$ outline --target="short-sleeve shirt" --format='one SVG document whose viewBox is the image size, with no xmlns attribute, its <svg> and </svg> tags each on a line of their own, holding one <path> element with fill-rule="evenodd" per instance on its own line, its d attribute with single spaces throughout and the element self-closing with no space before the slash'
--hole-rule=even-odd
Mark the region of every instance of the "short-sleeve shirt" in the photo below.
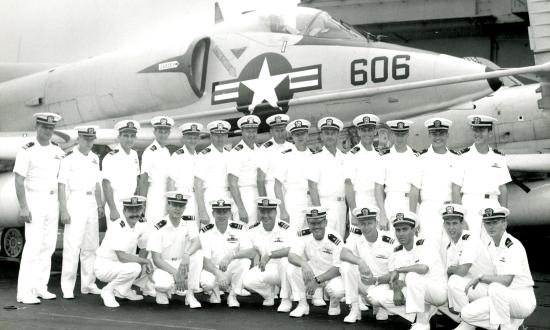
<svg viewBox="0 0 550 330">
<path fill-rule="evenodd" d="M 212 145 L 210 145 L 202 150 L 197 156 L 196 170 L 195 176 L 204 181 L 204 188 L 228 188 L 227 173 L 227 165 L 229 152 L 223 148 L 221 152 Z"/>
<path fill-rule="evenodd" d="M 257 186 L 257 174 L 260 161 L 259 160 L 262 155 L 255 146 L 252 150 L 247 144 L 241 141 L 229 152 L 229 160 L 227 170 L 228 174 L 234 175 L 239 178 L 238 183 L 239 187 Z"/>
<path fill-rule="evenodd" d="M 170 162 L 170 153 L 167 147 L 160 145 L 155 139 L 144 151 L 142 155 L 142 159 L 141 174 L 147 173 L 149 183 L 165 183 L 168 175 L 168 169 Z"/>
<path fill-rule="evenodd" d="M 324 147 L 321 151 L 311 156 L 311 167 L 307 174 L 307 179 L 317 183 L 318 192 L 321 198 L 344 197 L 345 193 L 345 169 L 346 155 L 337 149 L 335 155 L 334 155 Z"/>
<path fill-rule="evenodd" d="M 183 147 L 175 151 L 171 157 L 168 171 L 168 175 L 175 183 L 176 190 L 183 192 L 192 192 L 196 170 L 197 157 L 196 153 L 191 153 L 185 145 Z"/>
<path fill-rule="evenodd" d="M 426 274 L 422 275 L 439 284 L 446 285 L 447 281 L 447 277 L 442 262 L 439 251 L 433 249 L 430 244 L 423 239 L 415 239 L 412 250 L 408 251 L 401 245 L 397 246 L 389 259 L 389 270 L 393 271 L 399 268 L 420 264 L 428 266 L 429 270 Z"/>
<path fill-rule="evenodd" d="M 360 142 L 347 153 L 346 170 L 346 174 L 345 172 L 346 179 L 350 179 L 354 186 L 354 190 L 364 192 L 371 194 L 374 199 L 375 182 L 382 180 L 380 178 L 376 179 L 376 177 L 381 175 L 380 165 L 381 157 L 379 153 L 375 150 L 367 150 Z"/>
<path fill-rule="evenodd" d="M 308 188 L 308 183 L 307 174 L 310 167 L 310 163 L 312 154 L 310 150 L 300 151 L 292 144 L 290 147 L 280 153 L 275 165 L 274 177 L 282 183 L 287 191 L 290 190 L 295 190 L 307 192 Z"/>
<path fill-rule="evenodd" d="M 316 275 L 324 273 L 333 267 L 340 267 L 341 262 L 340 259 L 341 250 L 344 244 L 338 233 L 326 227 L 325 236 L 320 240 L 315 239 L 308 228 L 302 230 L 298 233 L 298 237 L 292 245 L 289 253 L 293 253 L 306 259 Z"/>
<path fill-rule="evenodd" d="M 285 222 L 279 221 L 275 223 L 274 228 L 270 231 L 265 230 L 262 223 L 259 222 L 249 228 L 248 234 L 254 248 L 262 255 L 281 249 L 290 247 L 293 240 L 292 234 L 289 230 L 289 225 Z M 281 259 L 273 259 L 269 262 L 277 262 Z"/>
<path fill-rule="evenodd" d="M 451 240 L 446 249 L 446 267 L 468 264 L 472 265 L 469 271 L 469 275 L 475 277 L 481 274 L 494 274 L 495 271 L 487 249 L 478 237 L 470 235 L 469 231 L 463 231 L 462 235 L 456 243 Z"/>
<path fill-rule="evenodd" d="M 119 261 L 115 251 L 125 252 L 132 255 L 135 255 L 138 247 L 142 249 L 146 248 L 148 233 L 148 228 L 146 223 L 137 223 L 132 229 L 124 218 L 119 219 L 121 220 L 117 220 L 115 224 L 108 228 L 104 238 L 100 246 L 96 252 L 96 256 L 99 257 L 114 261 Z"/>
<path fill-rule="evenodd" d="M 378 231 L 378 236 L 375 242 L 368 242 L 364 235 L 360 234 L 360 229 L 358 234 L 350 233 L 350 235 L 358 235 L 355 239 L 349 239 L 344 246 L 350 250 L 354 255 L 362 259 L 368 266 L 374 276 L 382 276 L 388 273 L 389 271 L 388 265 L 389 259 L 395 247 L 395 243 L 388 232 Z"/>
<path fill-rule="evenodd" d="M 511 181 L 511 177 L 506 162 L 505 157 L 497 151 L 490 148 L 487 154 L 483 154 L 479 153 L 474 145 L 469 148 L 465 149 L 460 156 L 457 163 L 456 169 L 452 178 L 452 182 L 462 187 L 461 192 L 467 194 L 483 194 L 500 195 L 499 187 Z"/>
<path fill-rule="evenodd" d="M 383 185 L 385 185 L 385 192 L 399 192 L 406 193 L 410 192 L 410 186 L 414 179 L 415 168 L 416 168 L 417 155 L 408 145 L 406 151 L 401 153 L 396 151 L 395 146 L 392 146 L 389 151 L 382 156 L 381 159 L 380 175 L 375 177 L 376 183 Z"/>
<path fill-rule="evenodd" d="M 209 258 L 216 266 L 228 253 L 236 253 L 240 251 L 252 248 L 252 244 L 242 224 L 234 222 L 229 222 L 226 231 L 222 234 L 216 227 L 215 223 L 211 223 L 203 227 L 200 231 L 199 236 L 203 252 L 205 258 Z"/>
<path fill-rule="evenodd" d="M 458 160 L 458 156 L 452 152 L 448 150 L 443 154 L 435 153 L 431 145 L 426 151 L 421 153 L 417 159 L 417 174 L 414 178 L 412 184 L 420 190 L 421 200 L 452 201 L 452 183 L 451 179 L 453 174 L 453 168 Z"/>
<path fill-rule="evenodd" d="M 186 243 L 198 236 L 198 230 L 195 221 L 186 221 L 180 218 L 178 226 L 174 226 L 169 216 L 165 216 L 162 220 L 155 224 L 150 233 L 147 248 L 148 251 L 160 253 L 165 260 L 182 259 Z"/>
<path fill-rule="evenodd" d="M 496 269 L 497 275 L 514 275 L 513 279 L 509 287 L 511 288 L 532 287 L 534 284 L 531 273 L 526 252 L 524 247 L 521 242 L 506 232 L 502 236 L 499 246 L 497 248 L 492 240 L 488 246 L 489 253 Z"/>
<path fill-rule="evenodd" d="M 134 195 L 137 185 L 137 177 L 140 173 L 140 168 L 138 156 L 135 150 L 131 149 L 128 154 L 119 145 L 104 157 L 102 169 L 103 178 L 109 181 L 115 195 L 115 198 L 124 198 Z"/>
<path fill-rule="evenodd" d="M 17 153 L 13 172 L 18 174 L 25 178 L 24 185 L 27 190 L 36 191 L 57 191 L 58 175 L 60 167 L 60 163 L 65 154 L 61 148 L 51 142 L 47 146 L 43 146 L 36 140 L 28 143 L 20 149 Z"/>
<path fill-rule="evenodd" d="M 266 175 L 266 181 L 273 180 L 274 178 L 275 163 L 277 162 L 277 157 L 280 157 L 281 152 L 288 149 L 293 145 L 286 141 L 281 144 L 276 143 L 274 139 L 272 138 L 263 144 L 258 148 L 258 152 L 261 156 L 259 159 L 258 166 Z"/>
<path fill-rule="evenodd" d="M 68 191 L 79 191 L 94 192 L 96 188 L 96 184 L 100 182 L 101 178 L 100 177 L 99 158 L 96 154 L 90 151 L 87 155 L 82 154 L 76 146 L 72 152 L 68 153 L 61 163 L 58 179 L 59 183 L 65 184 Z"/>
</svg>

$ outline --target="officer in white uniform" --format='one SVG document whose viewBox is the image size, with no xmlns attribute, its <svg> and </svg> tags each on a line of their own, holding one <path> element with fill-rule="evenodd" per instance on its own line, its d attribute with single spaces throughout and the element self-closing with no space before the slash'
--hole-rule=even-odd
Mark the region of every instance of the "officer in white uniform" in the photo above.
<svg viewBox="0 0 550 330">
<path fill-rule="evenodd" d="M 337 148 L 339 134 L 343 128 L 343 123 L 339 119 L 332 117 L 325 117 L 318 121 L 318 127 L 323 146 L 321 151 L 311 156 L 311 166 L 307 176 L 311 201 L 314 206 L 322 206 L 327 208 L 327 219 L 329 228 L 333 229 L 343 238 L 345 234 L 346 224 L 345 181 L 345 165 L 346 155 Z"/>
<path fill-rule="evenodd" d="M 179 127 L 182 134 L 183 146 L 172 154 L 170 161 L 168 173 L 168 190 L 175 191 L 191 196 L 188 200 L 185 208 L 184 215 L 193 217 L 197 221 L 197 225 L 200 226 L 198 219 L 198 213 L 196 205 L 194 189 L 194 181 L 196 170 L 197 156 L 196 147 L 200 140 L 200 135 L 203 130 L 203 125 L 199 123 L 185 123 Z"/>
<path fill-rule="evenodd" d="M 192 308 L 200 308 L 201 304 L 195 299 L 194 292 L 198 290 L 200 273 L 203 267 L 203 259 L 198 236 L 198 229 L 193 219 L 188 216 L 183 216 L 186 206 L 191 197 L 180 192 L 171 191 L 164 194 L 167 201 L 167 215 L 155 225 L 150 234 L 146 249 L 152 254 L 152 259 L 156 268 L 153 274 L 153 280 L 156 293 L 156 304 L 168 304 L 172 294 L 186 291 L 186 304 Z"/>
<path fill-rule="evenodd" d="M 289 122 L 289 116 L 285 114 L 278 114 L 270 116 L 266 119 L 266 123 L 269 125 L 272 138 L 260 146 L 258 149 L 261 156 L 259 160 L 258 185 L 258 194 L 264 196 L 275 197 L 274 185 L 275 181 L 274 177 L 275 165 L 282 152 L 291 148 L 292 144 L 286 140 L 287 134 L 286 127 Z"/>
<path fill-rule="evenodd" d="M 170 150 L 165 146 L 170 134 L 171 128 L 174 124 L 173 119 L 165 116 L 158 116 L 151 119 L 151 124 L 154 128 L 153 132 L 155 139 L 144 151 L 142 155 L 142 160 L 141 173 L 139 181 L 139 194 L 147 197 L 147 202 L 145 212 L 145 216 L 151 226 L 158 222 L 166 213 L 166 202 L 164 195 L 167 190 L 168 176 L 168 170 L 170 162 Z"/>
<path fill-rule="evenodd" d="M 255 251 L 245 229 L 243 224 L 235 222 L 229 221 L 231 214 L 231 203 L 223 199 L 211 202 L 212 212 L 215 221 L 203 227 L 200 231 L 199 235 L 204 257 L 204 264 L 203 269 L 200 275 L 200 285 L 206 293 L 210 293 L 210 303 L 218 304 L 221 303 L 220 294 L 220 290 L 228 292 L 227 303 L 230 308 L 239 308 L 240 304 L 237 299 L 237 295 L 242 295 L 243 291 L 243 275 L 250 267 L 250 259 L 255 256 Z"/>
<path fill-rule="evenodd" d="M 281 288 L 280 293 L 281 303 L 276 311 L 289 313 L 292 306 L 290 298 L 290 285 L 286 277 L 286 273 L 288 265 L 288 253 L 290 249 L 291 243 L 294 239 L 294 235 L 289 231 L 289 226 L 286 222 L 276 219 L 277 211 L 277 207 L 280 203 L 279 199 L 263 196 L 256 199 L 260 222 L 250 227 L 248 233 L 254 248 L 259 256 L 259 264 L 248 271 L 244 274 L 243 284 L 246 289 L 256 292 L 264 298 L 263 306 L 273 306 L 277 287 Z"/>
<path fill-rule="evenodd" d="M 471 290 L 466 296 L 465 289 L 466 285 L 474 278 L 482 274 L 494 274 L 494 268 L 490 259 L 486 245 L 482 243 L 479 237 L 472 236 L 467 230 L 464 230 L 463 221 L 466 211 L 460 204 L 449 204 L 441 207 L 440 214 L 443 220 L 445 231 L 450 241 L 445 249 L 445 265 L 449 279 L 448 282 L 448 305 L 449 309 L 458 314 L 469 301 L 477 298 L 486 294 L 486 290 Z"/>
<path fill-rule="evenodd" d="M 208 202 L 212 200 L 223 199 L 230 200 L 229 188 L 227 178 L 227 161 L 229 150 L 226 146 L 228 142 L 228 135 L 231 125 L 226 121 L 217 120 L 207 124 L 207 129 L 210 134 L 211 144 L 200 152 L 197 156 L 196 162 L 195 183 L 195 193 L 200 222 L 202 225 L 210 223 L 210 218 L 208 208 L 206 206 Z"/>
<path fill-rule="evenodd" d="M 41 302 L 38 298 L 47 299 L 56 299 L 55 295 L 47 290 L 50 275 L 51 263 L 51 256 L 55 250 L 58 226 L 58 189 L 57 178 L 61 160 L 64 156 L 64 151 L 50 140 L 56 124 L 62 117 L 53 113 L 37 113 L 34 115 L 36 122 L 36 139 L 22 147 L 17 154 L 13 171 L 15 175 L 15 187 L 20 208 L 19 214 L 21 221 L 25 221 L 25 243 L 20 264 L 17 292 L 17 301 L 26 304 L 36 304 Z"/>
<path fill-rule="evenodd" d="M 408 210 L 396 214 L 391 217 L 395 230 L 396 237 L 400 245 L 395 248 L 389 260 L 390 280 L 390 290 L 382 291 L 369 295 L 371 302 L 376 305 L 380 305 L 389 311 L 400 316 L 412 323 L 412 330 L 430 329 L 429 321 L 436 311 L 437 307 L 443 305 L 447 300 L 447 280 L 439 252 L 434 250 L 424 239 L 416 239 L 415 234 L 415 228 L 417 221 L 416 215 Z"/>
<path fill-rule="evenodd" d="M 328 314 L 332 316 L 340 315 L 340 301 L 345 295 L 343 282 L 339 271 L 340 263 L 340 256 L 343 244 L 342 240 L 338 233 L 327 226 L 327 208 L 314 206 L 305 209 L 304 211 L 309 228 L 301 230 L 296 241 L 291 247 L 288 259 L 291 265 L 287 269 L 287 274 L 291 287 L 293 300 L 298 302 L 297 307 L 290 313 L 290 317 L 301 317 L 309 314 L 309 306 L 306 299 L 306 294 L 312 294 L 319 289 L 324 289 L 330 299 Z"/>
<path fill-rule="evenodd" d="M 355 209 L 357 205 L 363 206 L 366 205 L 376 205 L 375 190 L 375 182 L 380 180 L 375 180 L 374 177 L 380 174 L 380 154 L 374 149 L 373 142 L 375 135 L 375 130 L 380 120 L 376 115 L 370 114 L 362 114 L 354 118 L 353 124 L 356 128 L 361 139 L 359 143 L 351 149 L 348 153 L 346 177 L 345 181 L 346 185 L 346 199 L 350 210 Z M 356 223 L 352 216 L 352 223 Z"/>
<path fill-rule="evenodd" d="M 102 171 L 103 179 L 102 184 L 104 195 L 108 209 L 106 213 L 108 228 L 114 221 L 119 220 L 122 212 L 122 199 L 135 195 L 137 190 L 138 177 L 140 173 L 140 166 L 138 156 L 136 151 L 132 149 L 135 143 L 137 131 L 139 130 L 140 126 L 138 122 L 133 120 L 124 120 L 116 123 L 114 127 L 119 133 L 118 137 L 119 143 L 114 149 L 103 158 L 102 163 Z"/>
<path fill-rule="evenodd" d="M 346 294 L 346 303 L 351 305 L 350 314 L 343 320 L 347 323 L 354 323 L 361 320 L 360 295 L 367 296 L 372 294 L 376 295 L 376 291 L 389 291 L 389 273 L 388 262 L 394 248 L 394 242 L 389 233 L 377 230 L 377 219 L 379 212 L 379 208 L 373 205 L 367 205 L 353 209 L 352 214 L 356 219 L 358 227 L 352 226 L 350 230 L 350 236 L 356 236 L 353 240 L 348 239 L 341 252 L 342 265 L 340 269 L 344 282 Z M 382 308 L 376 308 L 376 320 L 387 320 L 388 316 L 386 310 Z"/>
<path fill-rule="evenodd" d="M 490 241 L 489 237 L 483 232 L 481 225 L 481 216 L 477 213 L 481 208 L 490 207 L 507 206 L 507 190 L 506 183 L 511 182 L 511 177 L 504 156 L 497 150 L 489 147 L 489 141 L 492 136 L 492 129 L 496 119 L 488 116 L 480 115 L 472 115 L 467 117 L 473 131 L 474 139 L 474 145 L 462 150 L 452 179 L 453 185 L 453 202 L 465 206 L 467 213 L 465 219 L 472 235 L 481 236 L 483 241 Z"/>
<path fill-rule="evenodd" d="M 491 203 L 486 203 L 490 205 L 479 212 L 483 219 L 483 224 L 491 240 L 488 247 L 492 262 L 496 269 L 496 275 L 486 274 L 481 274 L 470 281 L 466 287 L 467 293 L 478 286 L 487 286 L 487 296 L 478 299 L 463 307 L 461 312 L 462 322 L 456 329 L 474 329 L 478 327 L 486 329 L 500 329 L 505 330 L 518 329 L 526 318 L 536 309 L 536 300 L 533 288 L 534 283 L 531 274 L 525 249 L 520 241 L 506 232 L 509 210 L 503 207 L 490 207 Z"/>
<path fill-rule="evenodd" d="M 130 288 L 138 280 L 136 279 L 153 274 L 153 265 L 151 260 L 147 258 L 146 244 L 148 232 L 148 225 L 140 221 L 146 199 L 141 196 L 133 196 L 122 200 L 123 208 L 123 216 L 111 226 L 107 230 L 106 234 L 100 246 L 97 250 L 94 268 L 94 272 L 98 280 L 109 283 L 101 289 L 101 296 L 106 307 L 115 308 L 120 306 L 114 297 L 136 301 L 144 298 Z M 138 247 L 141 249 L 139 255 L 135 255 Z"/>
<path fill-rule="evenodd" d="M 242 132 L 242 140 L 230 151 L 227 169 L 229 187 L 235 206 L 233 217 L 234 220 L 239 220 L 246 225 L 254 225 L 257 221 L 257 210 L 255 200 L 258 196 L 258 187 L 257 189 L 258 177 L 259 159 L 261 156 L 258 151 L 255 144 L 260 118 L 254 115 L 248 115 L 240 118 L 237 123 Z"/>
<path fill-rule="evenodd" d="M 452 125 L 452 121 L 442 118 L 432 118 L 425 121 L 424 125 L 428 131 L 431 142 L 430 147 L 421 152 L 417 159 L 417 174 L 413 180 L 410 191 L 410 210 L 417 213 L 420 224 L 419 232 L 419 236 L 427 238 L 429 242 L 435 245 L 434 248 L 440 250 L 442 244 L 446 245 L 448 241 L 444 235 L 443 224 L 439 211 L 442 205 L 451 203 L 452 197 L 452 184 L 451 180 L 453 172 L 453 168 L 458 160 L 456 153 L 447 148 L 447 140 L 449 136 L 449 130 Z"/>
<path fill-rule="evenodd" d="M 404 210 L 409 210 L 409 194 L 414 177 L 414 170 L 416 165 L 417 153 L 407 145 L 410 127 L 414 122 L 407 120 L 393 120 L 386 123 L 391 130 L 394 144 L 390 149 L 381 152 L 381 174 L 374 177 L 376 184 L 375 191 L 377 203 L 380 209 L 380 227 L 384 230 L 388 229 L 393 233 L 393 226 L 389 226 L 388 215 L 393 215 Z"/>
<path fill-rule="evenodd" d="M 275 161 L 275 169 L 274 173 L 275 181 L 275 195 L 281 202 L 279 206 L 281 220 L 290 224 L 290 231 L 294 233 L 306 226 L 303 209 L 311 205 L 308 193 L 308 186 L 307 173 L 310 167 L 311 152 L 307 146 L 309 134 L 308 133 L 311 123 L 304 119 L 298 119 L 290 122 L 286 127 L 287 132 L 291 135 L 294 144 L 280 153 Z"/>
<path fill-rule="evenodd" d="M 81 275 L 80 281 L 81 293 L 101 294 L 95 283 L 95 276 L 93 270 L 95 259 L 95 252 L 99 245 L 99 234 L 98 217 L 103 216 L 103 212 L 101 188 L 101 179 L 98 156 L 91 151 L 96 137 L 97 126 L 89 125 L 74 128 L 78 131 L 78 145 L 64 157 L 61 163 L 58 180 L 60 211 L 61 221 L 64 225 L 63 246 L 63 256 L 61 280 L 61 286 L 64 299 L 73 299 L 79 259 Z"/>
</svg>

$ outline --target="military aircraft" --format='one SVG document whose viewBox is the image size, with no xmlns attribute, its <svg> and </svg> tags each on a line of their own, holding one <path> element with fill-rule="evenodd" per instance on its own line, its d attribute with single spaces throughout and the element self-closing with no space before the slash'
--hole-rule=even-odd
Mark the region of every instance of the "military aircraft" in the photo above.
<svg viewBox="0 0 550 330">
<path fill-rule="evenodd" d="M 92 123 L 106 128 L 99 131 L 97 143 L 107 145 L 116 142 L 116 132 L 111 128 L 117 120 L 133 118 L 147 125 L 150 118 L 159 114 L 171 116 L 179 123 L 192 120 L 205 123 L 215 119 L 227 119 L 233 124 L 244 114 L 253 113 L 262 117 L 277 113 L 288 113 L 292 118 L 303 117 L 315 122 L 322 116 L 335 115 L 349 125 L 356 114 L 367 111 L 378 114 L 385 120 L 420 115 L 478 99 L 501 88 L 499 77 L 512 74 L 550 72 L 550 63 L 531 67 L 494 71 L 481 64 L 450 56 L 380 42 L 361 34 L 345 23 L 337 21 L 325 12 L 316 9 L 300 7 L 292 11 L 278 12 L 257 11 L 245 13 L 238 20 L 218 23 L 209 33 L 200 33 L 188 41 L 172 42 L 162 48 L 144 48 L 114 52 L 73 63 L 45 68 L 40 66 L 0 65 L 0 160 L 13 161 L 18 148 L 32 138 L 33 130 L 32 114 L 43 111 L 55 112 L 64 117 L 56 132 L 56 138 L 66 149 L 74 144 L 76 135 L 70 128 L 83 123 Z M 1 173 L 0 178 L 0 226 L 7 228 L 2 235 L 2 251 L 20 251 L 22 235 L 17 217 L 17 202 L 11 173 Z M 144 146 L 152 140 L 151 130 L 146 128 L 138 136 L 138 144 Z M 217 11 L 217 21 L 223 16 Z"/>
</svg>

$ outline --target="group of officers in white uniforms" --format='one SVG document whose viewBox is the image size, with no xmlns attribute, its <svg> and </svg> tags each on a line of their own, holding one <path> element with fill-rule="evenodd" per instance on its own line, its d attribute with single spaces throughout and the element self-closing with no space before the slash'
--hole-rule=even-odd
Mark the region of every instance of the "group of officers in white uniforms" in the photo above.
<svg viewBox="0 0 550 330">
<path fill-rule="evenodd" d="M 173 294 L 183 295 L 191 308 L 202 307 L 193 294 L 202 291 L 210 295 L 210 303 L 221 303 L 221 294 L 226 293 L 228 307 L 240 307 L 237 297 L 255 292 L 263 296 L 265 306 L 273 306 L 277 297 L 281 299 L 278 310 L 299 318 L 309 313 L 308 298 L 317 306 L 326 305 L 323 296 L 329 297 L 329 315 L 340 315 L 340 301 L 344 299 L 351 307 L 345 321 L 352 323 L 361 319 L 361 311 L 371 305 L 378 321 L 396 313 L 413 323 L 413 329 L 429 329 L 430 318 L 439 307 L 460 323 L 458 328 L 516 329 L 536 306 L 526 253 L 521 243 L 506 232 L 506 185 L 511 179 L 503 155 L 488 146 L 495 118 L 475 115 L 468 117 L 476 143 L 458 153 L 446 147 L 451 121 L 435 117 L 424 122 L 433 144 L 420 153 L 406 145 L 411 121 L 402 120 L 387 121 L 395 145 L 391 149 L 378 151 L 372 146 L 379 118 L 371 113 L 358 116 L 352 121 L 362 140 L 347 153 L 338 150 L 338 137 L 345 124 L 335 117 L 324 117 L 317 124 L 323 148 L 316 153 L 307 147 L 310 122 L 280 114 L 266 118 L 274 137 L 258 148 L 256 138 L 260 117 L 245 115 L 237 121 L 243 139 L 231 149 L 228 144 L 229 123 L 220 119 L 206 125 L 212 143 L 197 154 L 196 148 L 204 128 L 199 122 L 180 125 L 183 146 L 171 155 L 166 145 L 174 120 L 160 115 L 151 120 L 156 139 L 143 151 L 141 165 L 133 147 L 140 124 L 132 119 L 116 123 L 120 143 L 104 158 L 100 172 L 99 158 L 91 151 L 98 127 L 89 125 L 75 128 L 78 132 L 78 145 L 68 154 L 49 141 L 60 116 L 50 113 L 37 113 L 37 138 L 19 151 L 14 169 L 22 219 L 26 222 L 26 241 L 19 275 L 17 301 L 30 304 L 56 297 L 46 289 L 59 216 L 65 227 L 62 284 L 63 298 L 73 299 L 79 257 L 81 265 L 81 294 L 100 294 L 107 307 L 119 307 L 116 297 L 139 301 L 144 297 L 131 288 L 135 283 L 145 295 L 155 296 L 158 304 L 167 304 Z M 107 204 L 107 234 L 99 247 L 98 218 L 104 215 L 103 205 Z M 108 284 L 100 290 L 95 283 L 96 278 Z M 285 131 L 292 137 L 294 144 L 287 142 Z M 299 302 L 292 310 L 292 301 Z"/>
</svg>

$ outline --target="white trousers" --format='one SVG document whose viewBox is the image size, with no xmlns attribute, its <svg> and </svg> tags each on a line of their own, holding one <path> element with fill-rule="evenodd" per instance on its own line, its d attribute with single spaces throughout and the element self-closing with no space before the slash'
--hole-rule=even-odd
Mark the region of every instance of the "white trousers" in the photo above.
<svg viewBox="0 0 550 330">
<path fill-rule="evenodd" d="M 17 292 L 18 296 L 32 294 L 32 290 L 43 291 L 47 290 L 50 275 L 51 265 L 51 259 L 56 247 L 59 214 L 57 193 L 45 192 L 39 192 L 26 190 L 26 196 L 28 205 L 32 218 L 32 223 L 25 223 L 25 242 L 20 263 Z"/>
<path fill-rule="evenodd" d="M 421 204 L 419 205 L 417 213 L 420 225 L 418 237 L 427 238 L 431 245 L 439 252 L 444 261 L 446 257 L 444 254 L 445 249 L 442 249 L 442 245 L 446 247 L 450 241 L 447 234 L 445 233 L 443 224 L 444 224 L 443 220 L 439 212 L 440 208 L 444 205 L 445 201 L 429 200 L 423 200 Z"/>
<path fill-rule="evenodd" d="M 391 221 L 390 218 L 398 213 L 410 210 L 409 197 L 405 195 L 405 193 L 392 192 L 388 192 L 385 199 L 384 206 L 388 220 Z M 391 234 L 391 236 L 394 236 L 394 228 L 392 224 L 393 223 L 389 223 L 389 231 Z"/>
<path fill-rule="evenodd" d="M 275 181 L 273 177 L 268 177 L 270 176 L 266 175 L 265 187 L 266 191 L 266 195 L 271 198 L 275 198 L 275 190 L 274 192 Z"/>
<path fill-rule="evenodd" d="M 290 285 L 287 279 L 286 270 L 289 264 L 286 257 L 277 261 L 272 261 L 268 262 L 265 268 L 265 271 L 262 272 L 258 266 L 254 267 L 246 272 L 245 272 L 243 280 L 243 285 L 247 290 L 256 292 L 266 299 L 272 298 L 272 294 L 275 287 L 280 287 L 280 299 L 290 299 Z"/>
<path fill-rule="evenodd" d="M 466 276 L 462 277 L 455 274 L 450 277 L 448 281 L 448 306 L 456 312 L 461 312 L 463 307 L 467 305 L 471 301 L 473 301 L 485 296 L 487 296 L 487 292 L 488 286 L 482 283 L 478 284 L 475 289 L 469 288 L 468 295 L 463 291 L 472 278 L 471 276 Z"/>
<path fill-rule="evenodd" d="M 301 301 L 306 300 L 306 287 L 303 278 L 302 273 L 302 269 L 293 265 L 289 265 L 287 268 L 287 277 L 291 288 L 293 301 Z M 330 299 L 335 299 L 339 300 L 344 297 L 345 293 L 344 284 L 340 275 L 328 281 L 323 283 L 323 288 Z M 320 275 L 319 273 L 314 275 Z"/>
<path fill-rule="evenodd" d="M 327 213 L 327 223 L 328 227 L 336 231 L 341 237 L 345 237 L 346 221 L 346 213 L 347 211 L 345 201 L 338 201 L 331 197 L 330 198 L 320 197 L 321 206 L 328 208 Z"/>
<path fill-rule="evenodd" d="M 108 283 L 106 287 L 110 290 L 115 290 L 122 295 L 126 295 L 140 274 L 142 268 L 140 264 L 132 262 L 124 263 L 107 259 L 101 257 L 97 257 L 94 266 L 94 272 L 97 278 L 101 281 Z"/>
<path fill-rule="evenodd" d="M 166 214 L 166 198 L 164 195 L 166 192 L 166 182 L 160 183 L 150 182 L 148 188 L 145 215 L 147 222 L 151 228 L 163 218 Z"/>
<path fill-rule="evenodd" d="M 488 243 L 490 240 L 490 238 L 482 225 L 482 216 L 478 214 L 480 210 L 484 210 L 486 208 L 490 208 L 499 207 L 500 204 L 496 196 L 487 199 L 482 195 L 464 194 L 462 198 L 462 204 L 466 211 L 465 219 L 468 225 L 470 233 L 475 237 L 480 237 L 484 243 Z"/>
<path fill-rule="evenodd" d="M 97 205 L 94 194 L 88 195 L 84 192 L 70 192 L 67 202 L 68 211 L 71 218 L 70 224 L 66 224 L 64 229 L 63 256 L 61 280 L 61 287 L 64 295 L 72 295 L 74 290 L 77 274 L 79 258 L 80 256 L 81 291 L 88 289 L 90 286 L 95 285 L 94 265 L 95 259 L 95 252 L 99 245 L 99 235 Z"/>
<path fill-rule="evenodd" d="M 524 319 L 531 315 L 536 306 L 536 299 L 532 287 L 516 288 L 510 288 L 498 283 L 492 283 L 488 285 L 487 296 L 476 300 L 463 307 L 461 313 L 462 320 L 474 326 L 489 329 L 498 329 L 499 325 L 501 330 L 516 329 L 522 324 Z"/>
<path fill-rule="evenodd" d="M 242 202 L 248 215 L 248 221 L 247 225 L 252 225 L 258 222 L 257 208 L 256 199 L 258 196 L 257 186 L 249 186 L 239 187 Z M 240 220 L 238 209 L 234 203 L 233 212 L 233 218 L 235 222 Z"/>
<path fill-rule="evenodd" d="M 406 319 L 412 323 L 416 320 L 426 324 L 437 309 L 435 308 L 442 305 L 447 301 L 447 289 L 445 285 L 436 283 L 432 281 L 428 278 L 413 272 L 408 272 L 405 277 L 405 286 L 402 290 L 405 297 L 405 306 L 395 306 L 393 299 L 393 292 L 388 285 L 388 290 L 381 291 L 368 295 L 372 297 L 372 301 L 389 311 Z"/>
<path fill-rule="evenodd" d="M 250 269 L 250 265 L 251 263 L 250 259 L 235 259 L 230 262 L 227 269 L 224 273 L 225 277 L 231 284 L 231 291 L 236 294 L 241 294 L 243 287 L 243 277 L 244 273 Z M 203 269 L 200 274 L 200 285 L 205 292 L 219 291 L 219 286 L 216 280 L 215 275 Z"/>
<path fill-rule="evenodd" d="M 191 256 L 190 255 L 189 270 L 187 284 L 188 289 L 195 291 L 199 290 L 199 283 L 201 271 L 203 267 L 203 255 L 201 251 L 198 251 Z M 175 283 L 173 275 L 161 269 L 156 268 L 153 274 L 154 287 L 158 292 L 173 293 L 175 290 Z M 176 260 L 164 260 L 177 270 L 181 262 L 181 258 Z"/>
<path fill-rule="evenodd" d="M 285 193 L 285 206 L 290 219 L 289 228 L 293 234 L 297 232 L 297 231 L 307 227 L 305 216 L 303 212 L 304 209 L 311 205 L 309 198 L 307 194 L 307 187 L 305 190 L 301 189 L 295 189 L 289 188 Z"/>
</svg>

